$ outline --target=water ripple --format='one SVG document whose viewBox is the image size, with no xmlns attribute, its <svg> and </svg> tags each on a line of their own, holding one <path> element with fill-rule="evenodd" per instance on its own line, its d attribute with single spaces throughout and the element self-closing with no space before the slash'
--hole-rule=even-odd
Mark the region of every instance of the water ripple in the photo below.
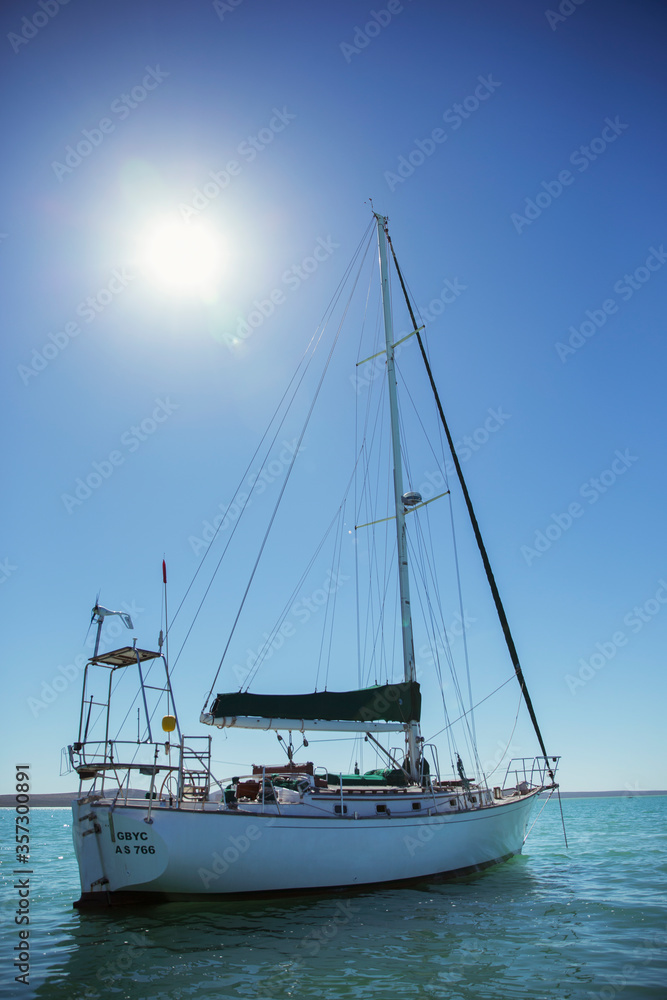
<svg viewBox="0 0 667 1000">
<path fill-rule="evenodd" d="M 34 810 L 31 817 L 34 876 L 31 918 L 31 987 L 19 995 L 44 1000 L 173 1000 L 235 998 L 358 1000 L 390 997 L 459 1000 L 664 1000 L 667 969 L 665 959 L 667 939 L 667 797 L 654 798 L 565 800 L 564 804 L 570 848 L 564 849 L 557 805 L 548 805 L 522 857 L 480 875 L 447 883 L 428 881 L 418 887 L 272 901 L 163 905 L 83 915 L 71 908 L 79 887 L 67 810 Z M 11 889 L 2 901 L 4 954 L 10 954 L 17 940 Z M 0 825 L 5 834 L 14 814 L 1 810 Z M 11 865 L 7 836 L 0 856 Z M 3 986 L 0 996 L 17 996 L 16 991 Z"/>
</svg>

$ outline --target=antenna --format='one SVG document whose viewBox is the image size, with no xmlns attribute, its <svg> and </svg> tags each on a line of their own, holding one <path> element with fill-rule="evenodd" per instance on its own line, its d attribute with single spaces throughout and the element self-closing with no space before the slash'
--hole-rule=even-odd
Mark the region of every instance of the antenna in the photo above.
<svg viewBox="0 0 667 1000">
<path fill-rule="evenodd" d="M 165 651 L 165 662 L 167 666 L 167 675 L 168 673 L 169 665 L 168 642 L 169 627 L 168 622 L 167 584 L 167 575 L 166 562 L 163 558 L 162 565 L 162 570 L 164 590 L 165 612 L 165 627 L 164 631 Z M 170 710 L 169 699 L 169 689 L 167 695 L 167 713 L 168 715 Z"/>
</svg>

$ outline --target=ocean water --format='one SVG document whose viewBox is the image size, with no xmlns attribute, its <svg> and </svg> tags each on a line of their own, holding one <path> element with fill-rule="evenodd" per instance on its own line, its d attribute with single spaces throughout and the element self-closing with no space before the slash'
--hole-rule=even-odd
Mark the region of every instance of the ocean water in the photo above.
<svg viewBox="0 0 667 1000">
<path fill-rule="evenodd" d="M 18 891 L 13 888 L 14 812 L 1 809 L 3 888 L 1 907 L 2 997 L 84 1000 L 103 998 L 158 1000 L 237 998 L 360 1000 L 395 997 L 410 998 L 563 1000 L 595 997 L 605 1000 L 665 1000 L 667 996 L 667 797 L 563 799 L 569 849 L 565 848 L 557 802 L 546 805 L 520 857 L 484 873 L 453 882 L 426 881 L 415 888 L 360 891 L 346 895 L 214 904 L 173 904 L 89 914 L 71 908 L 80 890 L 71 841 L 71 817 L 68 809 L 31 810 L 30 985 L 15 983 L 13 963 L 19 928 L 14 922 Z"/>
</svg>

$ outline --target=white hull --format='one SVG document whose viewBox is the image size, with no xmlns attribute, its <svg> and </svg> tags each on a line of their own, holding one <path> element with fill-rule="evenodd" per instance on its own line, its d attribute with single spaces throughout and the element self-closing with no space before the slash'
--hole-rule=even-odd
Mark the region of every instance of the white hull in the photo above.
<svg viewBox="0 0 667 1000">
<path fill-rule="evenodd" d="M 165 899 L 196 899 L 256 893 L 284 893 L 384 883 L 471 872 L 499 862 L 521 851 L 537 791 L 477 807 L 441 813 L 445 800 L 440 797 L 430 815 L 396 814 L 378 816 L 304 815 L 303 808 L 282 806 L 280 816 L 274 810 L 221 809 L 216 805 L 173 808 L 154 806 L 148 819 L 148 804 L 139 800 L 115 806 L 107 800 L 73 802 L 74 842 L 81 875 L 82 895 L 78 905 L 89 903 L 107 904 Z M 394 801 L 411 806 L 411 798 Z"/>
</svg>

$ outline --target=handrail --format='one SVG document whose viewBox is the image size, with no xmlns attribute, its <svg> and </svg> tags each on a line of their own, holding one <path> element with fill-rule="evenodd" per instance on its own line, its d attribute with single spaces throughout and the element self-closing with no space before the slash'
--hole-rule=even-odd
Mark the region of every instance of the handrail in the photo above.
<svg viewBox="0 0 667 1000">
<path fill-rule="evenodd" d="M 532 757 L 513 758 L 509 761 L 502 788 L 518 787 L 521 781 L 533 787 L 553 787 L 555 783 L 555 777 L 560 759 L 559 756 L 549 758 L 549 762 L 545 761 L 542 756 Z M 550 784 L 546 781 L 547 775 L 552 780 Z M 514 785 L 510 784 L 512 775 L 514 779 Z"/>
</svg>

